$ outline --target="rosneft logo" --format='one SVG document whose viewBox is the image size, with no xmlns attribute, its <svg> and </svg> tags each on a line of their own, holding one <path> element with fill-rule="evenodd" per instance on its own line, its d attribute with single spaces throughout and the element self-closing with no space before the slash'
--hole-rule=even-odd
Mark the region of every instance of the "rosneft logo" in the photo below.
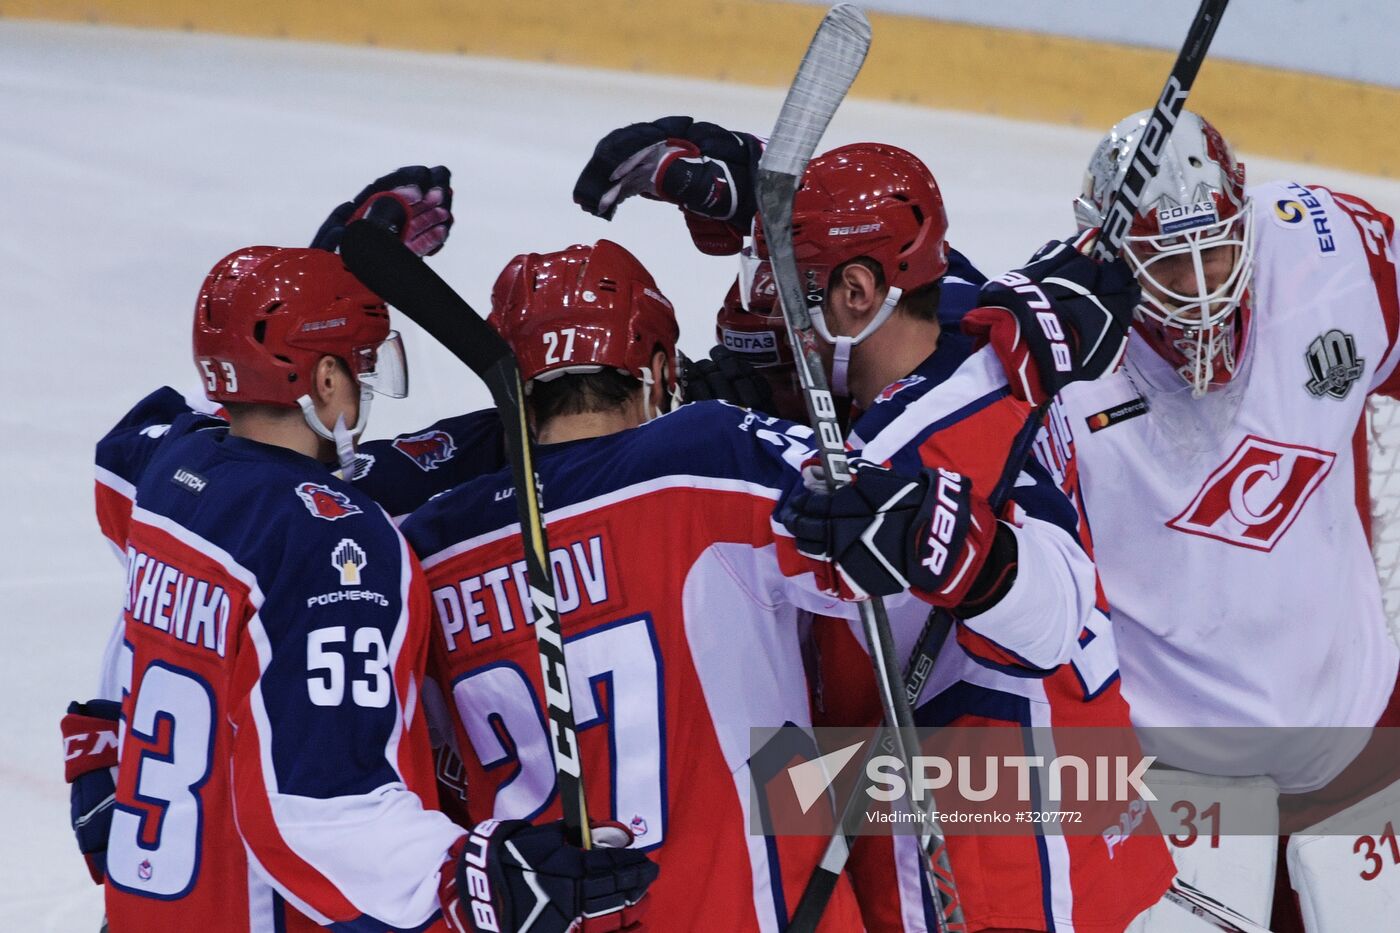
<svg viewBox="0 0 1400 933">
<path fill-rule="evenodd" d="M 1276 202 L 1274 209 L 1277 218 L 1284 223 L 1293 224 L 1301 223 L 1305 215 L 1304 207 L 1300 202 L 1290 199 L 1281 199 Z"/>
</svg>

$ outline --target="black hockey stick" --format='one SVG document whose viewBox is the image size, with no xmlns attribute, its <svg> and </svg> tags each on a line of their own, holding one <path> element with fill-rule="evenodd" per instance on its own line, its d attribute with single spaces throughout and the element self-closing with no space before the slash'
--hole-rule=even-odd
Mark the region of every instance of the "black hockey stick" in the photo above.
<svg viewBox="0 0 1400 933">
<path fill-rule="evenodd" d="M 758 167 L 757 188 L 760 217 L 810 423 L 815 431 L 828 489 L 851 483 L 843 435 L 825 376 L 808 305 L 821 302 L 821 290 L 805 289 L 796 263 L 791 231 L 794 199 L 799 182 L 825 130 L 864 62 L 871 40 L 871 27 L 862 13 L 850 4 L 834 5 L 819 26 L 793 80 Z M 912 741 L 913 719 L 910 703 L 894 683 L 899 669 L 883 601 L 875 597 L 859 603 L 860 615 L 887 727 L 885 742 L 913 774 L 908 742 Z M 849 853 L 843 822 L 805 888 L 788 930 L 801 933 L 816 929 Z M 951 885 L 951 866 L 940 865 L 946 872 L 947 883 Z M 953 896 L 950 913 L 958 914 L 957 899 Z M 930 887 L 937 893 L 938 887 L 930 877 Z"/>
<path fill-rule="evenodd" d="M 591 849 L 591 840 L 562 635 L 548 557 L 548 548 L 533 462 L 533 450 L 519 369 L 511 348 L 442 278 L 400 241 L 397 235 L 374 223 L 362 220 L 347 226 L 340 252 L 349 270 L 369 288 L 415 322 L 481 377 L 488 387 L 504 425 L 504 447 L 512 469 L 514 490 L 525 549 L 526 575 L 529 586 L 562 812 L 567 834 L 573 844 Z"/>
</svg>

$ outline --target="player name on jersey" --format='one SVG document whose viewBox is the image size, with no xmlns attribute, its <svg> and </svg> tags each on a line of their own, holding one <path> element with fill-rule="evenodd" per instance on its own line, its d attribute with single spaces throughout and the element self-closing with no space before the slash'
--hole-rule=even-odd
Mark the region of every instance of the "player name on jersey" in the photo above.
<svg viewBox="0 0 1400 933">
<path fill-rule="evenodd" d="M 521 619 L 525 625 L 533 622 L 533 615 L 522 608 L 531 605 L 524 560 L 517 560 L 459 580 L 455 584 L 434 589 L 432 594 L 449 652 L 456 649 L 464 629 L 471 645 L 501 633 L 513 631 Z M 595 607 L 606 603 L 610 597 L 607 581 L 604 539 L 600 534 L 551 550 L 550 554 L 555 590 L 557 611 L 561 614 L 572 612 L 585 605 Z"/>
<path fill-rule="evenodd" d="M 231 601 L 224 587 L 196 577 L 130 546 L 127 550 L 127 574 L 125 608 L 132 620 L 166 633 L 191 645 L 201 645 L 221 657 L 225 655 L 227 628 L 231 613 Z"/>
</svg>

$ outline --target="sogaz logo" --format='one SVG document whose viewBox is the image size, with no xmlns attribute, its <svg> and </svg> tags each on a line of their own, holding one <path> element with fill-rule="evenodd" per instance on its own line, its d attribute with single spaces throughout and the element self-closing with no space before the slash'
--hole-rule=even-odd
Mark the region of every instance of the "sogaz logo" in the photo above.
<svg viewBox="0 0 1400 933">
<path fill-rule="evenodd" d="M 1165 207 L 1159 209 L 1158 218 L 1162 234 L 1173 234 L 1218 223 L 1219 219 L 1215 204 L 1211 201 L 1207 200 L 1190 204 Z"/>
</svg>

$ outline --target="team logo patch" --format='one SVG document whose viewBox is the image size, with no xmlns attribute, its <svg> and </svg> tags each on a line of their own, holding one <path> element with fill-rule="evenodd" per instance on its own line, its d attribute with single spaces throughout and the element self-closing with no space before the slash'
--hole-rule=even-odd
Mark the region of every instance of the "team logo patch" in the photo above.
<svg viewBox="0 0 1400 933">
<path fill-rule="evenodd" d="M 1157 215 L 1161 234 L 1173 234 L 1218 223 L 1219 217 L 1214 201 L 1207 200 L 1190 204 L 1165 207 L 1159 209 Z"/>
<path fill-rule="evenodd" d="M 430 430 L 419 434 L 396 439 L 392 446 L 408 457 L 423 471 L 430 471 L 452 458 L 456 451 L 454 440 L 447 432 L 440 430 Z"/>
<path fill-rule="evenodd" d="M 145 881 L 151 880 L 153 876 L 153 866 L 149 860 L 145 859 L 138 865 L 137 872 L 139 879 Z"/>
<path fill-rule="evenodd" d="M 340 540 L 334 549 L 331 558 L 331 563 L 339 572 L 341 586 L 359 586 L 361 582 L 360 572 L 367 564 L 367 556 L 357 542 L 348 537 Z"/>
<path fill-rule="evenodd" d="M 904 389 L 925 382 L 926 378 L 920 375 L 914 374 L 900 379 L 884 388 L 875 398 L 875 404 L 888 401 Z"/>
<path fill-rule="evenodd" d="M 1309 392 L 1318 399 L 1327 395 L 1340 400 L 1347 396 L 1352 386 L 1364 372 L 1365 359 L 1357 357 L 1354 337 L 1335 328 L 1317 337 L 1305 351 L 1305 358 L 1311 378 L 1304 384 Z"/>
<path fill-rule="evenodd" d="M 306 482 L 296 487 L 296 492 L 312 515 L 329 521 L 334 521 L 350 515 L 361 514 L 362 510 L 350 500 L 349 496 L 342 492 L 321 484 Z"/>
<path fill-rule="evenodd" d="M 1336 458 L 1335 453 L 1272 441 L 1249 434 L 1240 444 L 1225 463 L 1210 475 L 1189 506 L 1166 525 L 1177 530 L 1260 551 L 1271 551 L 1296 518 L 1310 495 L 1324 480 Z"/>
<path fill-rule="evenodd" d="M 648 831 L 648 827 L 644 818 L 638 814 L 633 817 L 629 823 L 629 827 L 634 837 L 639 838 L 645 835 Z"/>
<path fill-rule="evenodd" d="M 1145 398 L 1139 397 L 1127 402 L 1123 403 L 1090 416 L 1086 417 L 1086 423 L 1091 433 L 1095 433 L 1113 425 L 1139 416 L 1147 413 L 1148 407 Z"/>
</svg>

